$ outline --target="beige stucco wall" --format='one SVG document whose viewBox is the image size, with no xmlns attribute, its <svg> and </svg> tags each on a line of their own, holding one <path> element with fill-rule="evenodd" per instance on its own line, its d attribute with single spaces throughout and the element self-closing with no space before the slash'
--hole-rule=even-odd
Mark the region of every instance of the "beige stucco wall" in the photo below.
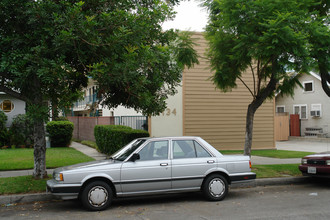
<svg viewBox="0 0 330 220">
<path fill-rule="evenodd" d="M 194 36 L 197 40 L 198 46 L 195 48 L 200 56 L 200 64 L 191 69 L 185 71 L 183 75 L 183 110 L 184 114 L 183 121 L 183 134 L 200 136 L 210 143 L 215 147 L 219 149 L 243 149 L 245 138 L 245 125 L 247 108 L 252 99 L 252 97 L 244 85 L 238 80 L 237 87 L 230 92 L 226 93 L 221 92 L 209 79 L 212 75 L 207 61 L 204 57 L 207 44 L 202 34 L 198 33 Z M 252 149 L 267 149 L 275 147 L 274 136 L 274 104 L 273 100 L 269 100 L 260 107 L 256 113 L 254 123 L 253 142 Z M 252 73 L 248 70 L 243 76 L 243 79 L 248 85 L 253 86 Z"/>
<path fill-rule="evenodd" d="M 149 125 L 152 136 L 179 136 L 183 135 L 190 136 L 199 136 L 203 138 L 215 147 L 219 149 L 244 149 L 245 133 L 245 123 L 248 104 L 252 101 L 252 97 L 242 83 L 238 82 L 238 87 L 232 90 L 232 92 L 224 93 L 214 87 L 216 86 L 208 79 L 212 76 L 207 60 L 204 58 L 205 51 L 207 44 L 201 33 L 196 33 L 194 36 L 198 45 L 195 48 L 200 56 L 200 64 L 191 69 L 185 70 L 183 74 L 182 88 L 178 89 L 179 93 L 173 97 L 168 98 L 168 110 L 159 116 L 150 118 Z M 269 100 L 257 110 L 254 121 L 253 144 L 252 149 L 268 149 L 275 148 L 274 133 L 274 100 Z M 247 84 L 252 85 L 252 73 L 247 71 L 243 78 Z M 171 114 L 172 109 L 176 109 L 176 115 Z"/>
<path fill-rule="evenodd" d="M 183 134 L 183 120 L 182 97 L 182 86 L 178 86 L 177 89 L 178 93 L 174 96 L 170 96 L 166 102 L 167 103 L 167 107 L 163 113 L 162 113 L 158 116 L 154 116 L 150 118 L 150 123 L 151 127 L 150 128 L 151 136 L 155 137 L 170 136 L 182 136 Z"/>
</svg>

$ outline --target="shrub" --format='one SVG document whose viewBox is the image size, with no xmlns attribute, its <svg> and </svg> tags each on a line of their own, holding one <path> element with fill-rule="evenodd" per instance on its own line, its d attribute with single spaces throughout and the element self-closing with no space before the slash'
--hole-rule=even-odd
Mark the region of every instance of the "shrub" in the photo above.
<svg viewBox="0 0 330 220">
<path fill-rule="evenodd" d="M 59 116 L 61 117 L 58 117 L 54 120 L 57 121 L 69 121 L 69 119 L 63 116 Z"/>
<path fill-rule="evenodd" d="M 9 143 L 9 138 L 8 129 L 6 127 L 7 116 L 4 112 L 0 110 L 0 147 L 5 146 L 3 145 L 8 145 Z"/>
<path fill-rule="evenodd" d="M 48 122 L 46 128 L 50 138 L 51 143 L 51 147 L 67 147 L 70 145 L 72 137 L 74 126 L 72 122 L 66 121 L 50 121 L 52 122 Z"/>
<path fill-rule="evenodd" d="M 18 146 L 21 145 L 29 146 L 33 146 L 34 141 L 33 140 L 33 122 L 31 118 L 24 114 L 20 114 L 15 117 L 12 122 L 11 126 L 9 130 L 10 140 L 10 144 Z"/>
<path fill-rule="evenodd" d="M 97 125 L 94 129 L 94 133 L 96 141 L 98 148 L 101 152 L 109 155 L 114 153 L 127 144 L 133 140 L 137 138 L 144 137 L 148 137 L 149 135 L 150 134 L 146 131 L 142 130 L 135 130 L 131 128 L 126 126 L 114 125 Z"/>
</svg>

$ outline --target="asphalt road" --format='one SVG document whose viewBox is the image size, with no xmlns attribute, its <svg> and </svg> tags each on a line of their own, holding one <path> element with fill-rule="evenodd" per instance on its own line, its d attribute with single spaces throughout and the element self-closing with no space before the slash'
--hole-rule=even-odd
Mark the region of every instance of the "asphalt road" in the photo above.
<svg viewBox="0 0 330 220">
<path fill-rule="evenodd" d="M 83 210 L 78 201 L 65 201 L 39 202 L 28 204 L 19 204 L 0 207 L 0 219 L 45 219 L 49 220 L 54 219 L 63 219 L 67 220 L 76 219 L 91 219 L 95 220 L 102 219 L 148 219 L 152 220 L 173 219 L 177 220 L 218 219 L 291 219 L 303 220 L 306 219 L 330 219 L 330 181 L 323 181 L 317 180 L 312 183 L 296 185 L 276 186 L 231 189 L 226 199 L 220 202 L 206 202 L 200 193 L 171 195 L 159 197 L 136 198 L 115 200 L 111 208 L 101 212 L 90 212 Z"/>
</svg>

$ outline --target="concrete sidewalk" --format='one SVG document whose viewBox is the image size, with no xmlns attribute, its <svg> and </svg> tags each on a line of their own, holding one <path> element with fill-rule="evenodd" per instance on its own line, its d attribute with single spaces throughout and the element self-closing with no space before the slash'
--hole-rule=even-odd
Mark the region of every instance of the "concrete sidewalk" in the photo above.
<svg viewBox="0 0 330 220">
<path fill-rule="evenodd" d="M 297 158 L 283 159 L 273 158 L 265 157 L 255 156 L 251 156 L 251 161 L 252 165 L 264 165 L 281 164 L 294 164 L 301 163 L 301 158 Z"/>
<path fill-rule="evenodd" d="M 101 160 L 106 159 L 106 155 L 99 152 L 95 149 L 79 143 L 77 142 L 72 142 L 70 146 L 71 147 L 83 153 L 88 156 L 92 157 L 93 158 L 96 160 Z"/>
</svg>

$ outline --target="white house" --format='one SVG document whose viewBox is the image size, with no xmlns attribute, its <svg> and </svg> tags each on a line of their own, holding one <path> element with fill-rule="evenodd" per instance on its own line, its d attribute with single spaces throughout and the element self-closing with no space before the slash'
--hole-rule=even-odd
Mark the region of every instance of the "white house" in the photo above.
<svg viewBox="0 0 330 220">
<path fill-rule="evenodd" d="M 278 95 L 276 98 L 276 113 L 288 112 L 290 114 L 299 114 L 300 119 L 301 131 L 300 130 L 301 136 L 309 136 L 330 137 L 330 99 L 322 89 L 321 80 L 320 76 L 314 73 L 302 75 L 299 79 L 300 82 L 304 87 L 296 86 L 294 90 L 294 94 L 293 98 L 290 96 L 284 96 Z"/>
<path fill-rule="evenodd" d="M 10 127 L 11 124 L 14 117 L 20 114 L 25 114 L 25 107 L 26 105 L 24 101 L 20 100 L 9 95 L 3 92 L 0 92 L 0 110 L 4 112 L 6 114 L 8 118 L 7 119 L 6 126 L 9 127 Z"/>
</svg>

